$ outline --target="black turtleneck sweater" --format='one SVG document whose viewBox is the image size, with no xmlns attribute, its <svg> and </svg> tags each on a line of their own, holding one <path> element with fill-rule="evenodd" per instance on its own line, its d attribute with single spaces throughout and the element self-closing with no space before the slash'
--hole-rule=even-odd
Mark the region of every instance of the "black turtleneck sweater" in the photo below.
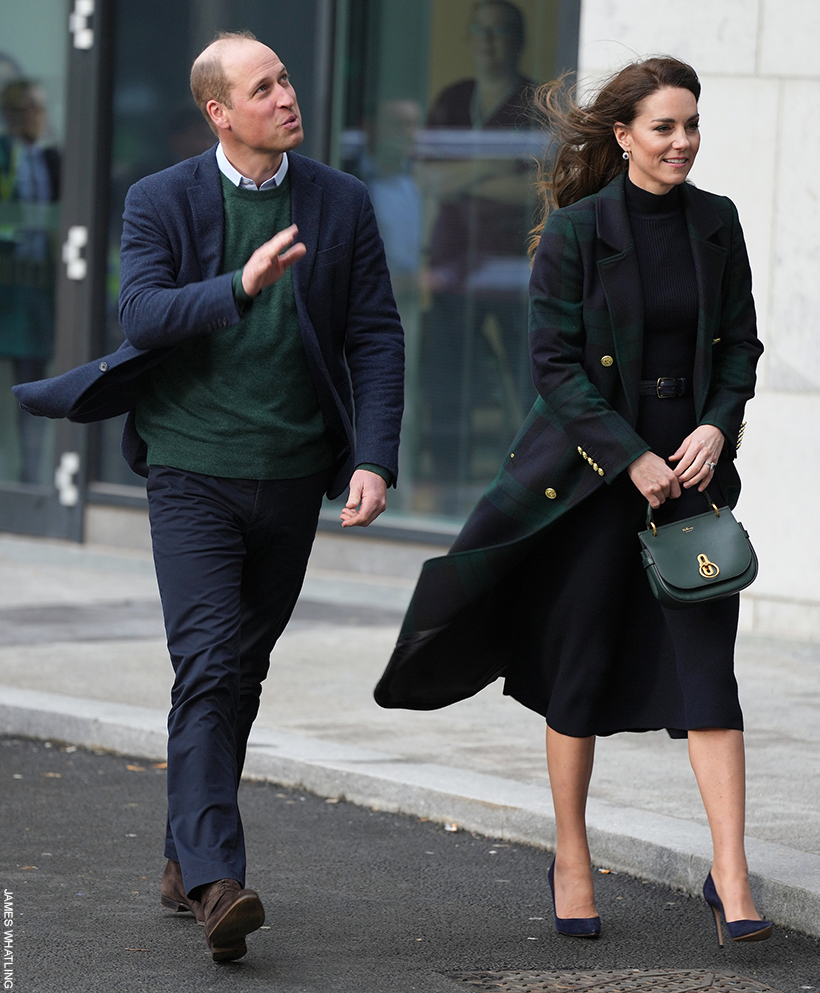
<svg viewBox="0 0 820 993">
<path fill-rule="evenodd" d="M 651 380 L 661 376 L 686 377 L 690 384 L 694 365 L 698 311 L 698 293 L 694 265 L 680 187 L 676 186 L 668 194 L 656 195 L 638 187 L 625 177 L 626 204 L 630 219 L 643 291 L 644 311 L 643 379 Z"/>
</svg>

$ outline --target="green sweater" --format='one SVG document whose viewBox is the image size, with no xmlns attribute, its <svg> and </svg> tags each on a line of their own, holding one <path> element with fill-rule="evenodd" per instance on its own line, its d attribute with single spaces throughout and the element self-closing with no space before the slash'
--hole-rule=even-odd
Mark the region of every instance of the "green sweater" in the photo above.
<svg viewBox="0 0 820 993">
<path fill-rule="evenodd" d="M 244 309 L 240 324 L 195 338 L 172 353 L 165 361 L 141 376 L 136 412 L 136 427 L 148 446 L 148 465 L 163 465 L 219 477 L 255 479 L 280 479 L 306 476 L 330 467 L 334 460 L 302 343 L 290 268 L 280 280 L 264 290 Z M 222 177 L 225 226 L 221 274 L 241 269 L 256 248 L 291 223 L 290 183 L 287 176 L 279 187 L 262 191 L 240 189 Z"/>
</svg>

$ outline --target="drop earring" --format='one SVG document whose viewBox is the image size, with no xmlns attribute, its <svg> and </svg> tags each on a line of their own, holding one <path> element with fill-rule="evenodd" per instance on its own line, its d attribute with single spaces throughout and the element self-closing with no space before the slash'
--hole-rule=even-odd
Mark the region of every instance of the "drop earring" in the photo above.
<svg viewBox="0 0 820 993">
<path fill-rule="evenodd" d="M 626 150 L 624 150 L 622 156 L 623 159 L 628 161 L 629 159 L 629 152 Z"/>
</svg>

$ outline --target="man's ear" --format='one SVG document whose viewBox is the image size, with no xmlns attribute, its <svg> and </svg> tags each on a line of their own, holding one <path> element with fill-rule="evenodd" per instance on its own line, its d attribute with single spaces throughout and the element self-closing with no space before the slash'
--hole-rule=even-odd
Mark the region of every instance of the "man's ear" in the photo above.
<svg viewBox="0 0 820 993">
<path fill-rule="evenodd" d="M 214 99 L 210 99 L 206 105 L 206 110 L 214 127 L 220 130 L 230 130 L 230 124 L 227 118 L 224 105 Z"/>
</svg>

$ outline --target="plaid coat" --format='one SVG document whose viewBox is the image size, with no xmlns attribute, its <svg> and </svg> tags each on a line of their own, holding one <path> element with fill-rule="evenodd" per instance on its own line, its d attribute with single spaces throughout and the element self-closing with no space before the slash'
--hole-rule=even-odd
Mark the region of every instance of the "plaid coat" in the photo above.
<svg viewBox="0 0 820 993">
<path fill-rule="evenodd" d="M 383 707 L 434 709 L 470 696 L 503 673 L 511 602 L 510 574 L 548 528 L 560 527 L 562 516 L 599 487 L 609 484 L 649 447 L 636 433 L 643 348 L 643 297 L 621 176 L 596 194 L 549 215 L 534 261 L 530 285 L 530 349 L 538 398 L 510 448 L 496 478 L 473 511 L 448 555 L 426 561 L 391 660 L 374 693 Z M 757 337 L 750 268 L 736 209 L 730 200 L 684 184 L 682 190 L 699 294 L 699 309 L 693 389 L 697 421 L 718 426 L 727 439 L 715 474 L 733 507 L 741 486 L 734 462 L 742 430 L 743 408 L 754 392 L 755 367 L 763 348 Z M 572 564 L 546 561 L 543 568 L 570 569 Z"/>
</svg>

